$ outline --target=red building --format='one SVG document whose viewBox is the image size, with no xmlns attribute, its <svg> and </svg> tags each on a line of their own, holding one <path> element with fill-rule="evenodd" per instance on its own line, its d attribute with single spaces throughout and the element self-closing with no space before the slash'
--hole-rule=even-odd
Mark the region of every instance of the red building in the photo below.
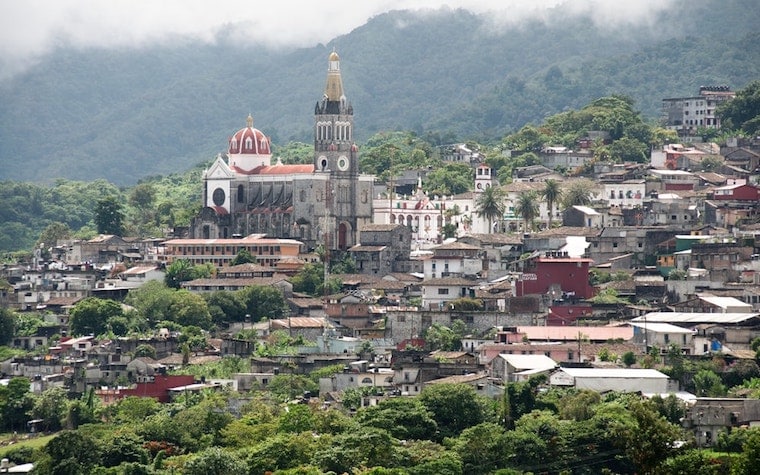
<svg viewBox="0 0 760 475">
<path fill-rule="evenodd" d="M 753 201 L 757 201 L 760 196 L 758 192 L 758 188 L 752 185 L 744 184 L 737 185 L 731 185 L 715 188 L 713 192 L 713 200 L 734 200 Z"/>
<path fill-rule="evenodd" d="M 554 291 L 553 299 L 573 298 L 578 299 L 585 299 L 593 296 L 593 288 L 589 282 L 589 268 L 593 260 L 586 258 L 558 257 L 537 257 L 528 262 L 521 279 L 516 284 L 516 290 L 517 296 L 533 294 L 546 294 Z"/>
<path fill-rule="evenodd" d="M 152 382 L 137 383 L 133 388 L 119 390 L 117 399 L 124 398 L 129 396 L 148 397 L 156 399 L 162 403 L 167 403 L 170 399 L 168 390 L 172 388 L 190 385 L 194 383 L 194 376 L 190 375 L 155 375 Z"/>
</svg>

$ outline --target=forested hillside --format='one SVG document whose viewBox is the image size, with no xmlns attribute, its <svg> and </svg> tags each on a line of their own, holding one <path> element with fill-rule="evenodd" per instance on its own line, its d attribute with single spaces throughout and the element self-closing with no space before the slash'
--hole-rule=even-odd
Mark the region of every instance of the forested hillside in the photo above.
<svg viewBox="0 0 760 475">
<path fill-rule="evenodd" d="M 546 19 L 500 24 L 491 17 L 443 8 L 423 15 L 400 11 L 376 16 L 361 27 L 327 44 L 305 49 L 271 51 L 256 45 L 241 45 L 221 36 L 214 45 L 184 42 L 147 49 L 118 49 L 58 50 L 30 70 L 0 85 L 0 158 L 4 162 L 0 179 L 50 182 L 59 177 L 84 180 L 105 178 L 119 185 L 132 184 L 145 176 L 183 171 L 223 150 L 228 136 L 242 126 L 250 111 L 256 123 L 279 146 L 294 140 L 310 143 L 313 104 L 322 94 L 328 52 L 334 47 L 340 53 L 346 93 L 356 109 L 357 139 L 361 142 L 379 131 L 412 130 L 434 141 L 475 139 L 482 142 L 492 141 L 560 111 L 579 107 L 599 97 L 618 93 L 630 96 L 648 120 L 658 118 L 661 98 L 694 94 L 701 84 L 726 84 L 737 90 L 760 75 L 760 11 L 752 0 L 674 0 L 671 9 L 643 24 L 618 23 L 601 26 L 560 6 L 548 12 Z"/>
</svg>

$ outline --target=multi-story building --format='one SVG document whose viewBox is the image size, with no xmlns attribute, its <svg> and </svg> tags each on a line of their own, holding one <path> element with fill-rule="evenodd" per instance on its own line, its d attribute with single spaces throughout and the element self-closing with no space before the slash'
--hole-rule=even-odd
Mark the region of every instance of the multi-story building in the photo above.
<svg viewBox="0 0 760 475">
<path fill-rule="evenodd" d="M 177 239 L 169 240 L 164 243 L 167 262 L 170 263 L 177 259 L 188 259 L 193 265 L 204 264 L 211 264 L 218 267 L 226 266 L 235 258 L 240 251 L 246 250 L 255 258 L 257 264 L 276 268 L 281 261 L 298 257 L 303 247 L 303 243 L 292 239 L 283 239 L 267 238 L 259 234 L 254 234 L 238 239 Z"/>
<path fill-rule="evenodd" d="M 716 129 L 720 128 L 720 119 L 715 112 L 719 104 L 736 96 L 728 86 L 701 86 L 697 96 L 663 99 L 663 122 L 666 127 L 677 131 L 681 136 L 693 136 L 698 128 L 707 128 Z"/>
</svg>

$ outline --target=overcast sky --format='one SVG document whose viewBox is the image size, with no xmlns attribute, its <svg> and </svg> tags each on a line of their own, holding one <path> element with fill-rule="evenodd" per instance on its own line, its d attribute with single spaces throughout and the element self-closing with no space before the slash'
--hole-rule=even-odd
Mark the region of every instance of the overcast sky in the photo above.
<svg viewBox="0 0 760 475">
<path fill-rule="evenodd" d="M 527 15 L 541 15 L 549 8 L 562 3 L 571 3 L 577 10 L 592 11 L 600 23 L 643 21 L 673 0 L 512 0 L 234 0 L 0 0 L 0 77 L 7 76 L 31 64 L 38 58 L 56 47 L 141 47 L 179 37 L 197 38 L 211 42 L 218 34 L 225 31 L 237 40 L 262 42 L 274 46 L 312 46 L 318 43 L 325 43 L 362 25 L 372 16 L 394 9 L 412 9 L 439 8 L 445 5 L 451 8 L 462 7 L 479 13 L 490 11 L 496 21 L 514 21 Z"/>
</svg>

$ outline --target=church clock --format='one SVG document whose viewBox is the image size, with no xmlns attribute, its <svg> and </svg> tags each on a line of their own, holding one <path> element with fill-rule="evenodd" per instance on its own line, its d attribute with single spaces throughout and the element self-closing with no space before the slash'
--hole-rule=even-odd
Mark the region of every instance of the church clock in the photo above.
<svg viewBox="0 0 760 475">
<path fill-rule="evenodd" d="M 338 169 L 342 171 L 347 171 L 349 167 L 349 162 L 346 156 L 345 155 L 341 155 L 338 160 L 337 165 L 338 165 Z"/>
<path fill-rule="evenodd" d="M 218 206 L 220 206 L 224 205 L 226 196 L 225 191 L 221 188 L 216 188 L 213 193 L 212 198 L 214 204 Z"/>
</svg>

